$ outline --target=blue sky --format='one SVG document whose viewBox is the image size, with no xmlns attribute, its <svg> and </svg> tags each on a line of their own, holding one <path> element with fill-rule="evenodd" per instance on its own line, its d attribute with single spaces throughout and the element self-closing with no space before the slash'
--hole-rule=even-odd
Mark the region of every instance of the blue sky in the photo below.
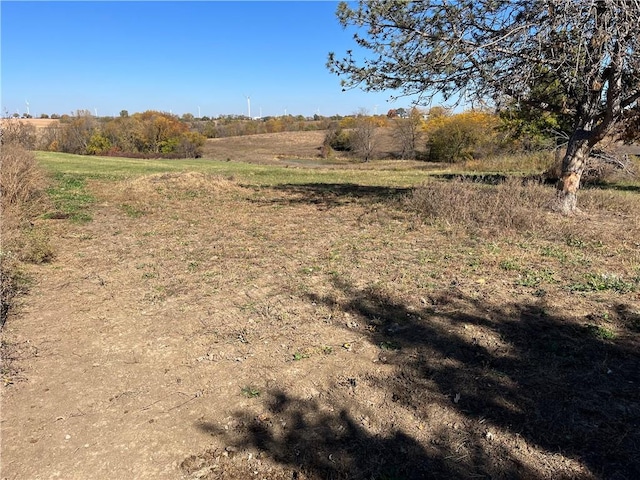
<svg viewBox="0 0 640 480">
<path fill-rule="evenodd" d="M 224 114 L 247 114 L 249 95 L 252 116 L 292 114 L 313 115 L 351 114 L 363 109 L 371 113 L 384 113 L 389 109 L 409 106 L 412 100 L 405 98 L 389 103 L 392 92 L 366 93 L 359 90 L 342 91 L 339 78 L 325 68 L 328 52 L 334 51 L 339 55 L 356 46 L 351 31 L 342 29 L 335 16 L 337 1 L 285 1 L 115 2 L 27 2 L 1 1 L 1 114 L 25 113 L 27 100 L 31 115 L 70 113 L 82 108 L 102 116 L 116 115 L 124 108 L 131 113 L 152 109 L 178 114 L 189 113 L 213 116 Z"/>
</svg>

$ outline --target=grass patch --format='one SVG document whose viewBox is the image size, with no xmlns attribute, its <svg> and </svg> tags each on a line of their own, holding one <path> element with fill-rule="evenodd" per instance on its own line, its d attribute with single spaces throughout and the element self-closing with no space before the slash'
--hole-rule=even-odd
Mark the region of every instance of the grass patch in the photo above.
<svg viewBox="0 0 640 480">
<path fill-rule="evenodd" d="M 488 229 L 527 231 L 536 231 L 543 222 L 544 211 L 547 207 L 552 196 L 552 189 L 539 185 L 524 185 L 520 178 L 509 178 L 495 186 L 480 184 L 468 180 L 440 181 L 429 181 L 414 190 L 413 195 L 408 198 L 408 207 L 432 222 L 443 221 L 448 224 L 462 226 L 468 229 Z"/>
<path fill-rule="evenodd" d="M 39 162 L 48 170 L 57 175 L 73 176 L 77 178 L 117 181 L 155 174 L 194 172 L 232 178 L 237 182 L 242 184 L 264 186 L 318 184 L 348 184 L 374 186 L 387 186 L 410 187 L 421 183 L 427 173 L 420 169 L 398 168 L 399 163 L 391 164 L 383 164 L 377 169 L 375 162 L 371 165 L 351 164 L 338 168 L 331 166 L 320 168 L 290 168 L 286 166 L 260 164 L 208 159 L 182 159 L 178 160 L 134 159 L 110 157 L 86 156 L 54 152 L 35 152 Z M 429 173 L 443 173 L 439 170 Z"/>
<path fill-rule="evenodd" d="M 570 290 L 576 292 L 594 292 L 610 290 L 619 293 L 628 293 L 636 290 L 638 282 L 636 281 L 626 281 L 619 276 L 614 274 L 600 274 L 588 273 L 584 275 L 584 281 L 575 283 L 570 286 Z"/>
<path fill-rule="evenodd" d="M 127 216 L 133 218 L 138 218 L 142 217 L 145 213 L 145 211 L 135 206 L 125 203 L 120 206 Z"/>
<path fill-rule="evenodd" d="M 56 210 L 55 212 L 49 212 L 44 218 L 55 218 L 62 213 L 62 218 L 67 218 L 76 223 L 85 223 L 91 221 L 92 217 L 88 211 L 89 207 L 95 202 L 95 198 L 92 194 L 88 192 L 86 178 L 76 174 L 56 173 L 54 176 L 54 185 L 47 190 L 47 192 Z"/>
<path fill-rule="evenodd" d="M 589 336 L 599 339 L 604 340 L 612 340 L 616 338 L 615 332 L 605 327 L 593 324 L 586 324 L 585 328 Z"/>
</svg>

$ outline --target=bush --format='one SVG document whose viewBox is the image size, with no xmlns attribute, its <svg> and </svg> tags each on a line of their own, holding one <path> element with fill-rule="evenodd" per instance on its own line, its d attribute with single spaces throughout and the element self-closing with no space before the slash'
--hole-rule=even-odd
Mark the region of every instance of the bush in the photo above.
<svg viewBox="0 0 640 480">
<path fill-rule="evenodd" d="M 1 124 L 0 143 L 2 145 L 18 145 L 25 149 L 32 150 L 35 148 L 37 136 L 36 135 L 36 129 L 33 125 L 23 122 L 18 119 L 4 119 Z"/>
<path fill-rule="evenodd" d="M 498 120 L 496 116 L 488 113 L 472 111 L 450 116 L 440 115 L 427 121 L 425 127 L 428 137 L 427 147 L 429 161 L 454 163 L 460 161 L 481 158 L 497 151 L 497 130 Z"/>
<path fill-rule="evenodd" d="M 19 208 L 29 214 L 30 207 L 38 203 L 42 198 L 45 186 L 44 176 L 38 166 L 34 155 L 18 144 L 6 144 L 1 147 L 0 158 L 2 167 L 0 171 L 0 206 L 3 212 L 9 208 Z"/>
<path fill-rule="evenodd" d="M 338 123 L 331 124 L 324 139 L 322 149 L 322 156 L 326 158 L 326 157 L 330 156 L 331 151 L 341 151 L 339 152 L 351 151 L 352 147 L 352 142 L 350 133 L 342 128 Z"/>
<path fill-rule="evenodd" d="M 0 154 L 0 214 L 2 218 L 2 245 L 0 251 L 0 325 L 4 324 L 7 315 L 15 297 L 23 291 L 25 286 L 24 278 L 20 266 L 21 261 L 40 263 L 50 260 L 53 254 L 46 231 L 34 225 L 31 221 L 44 210 L 45 202 L 45 194 L 46 182 L 33 154 L 17 144 L 3 144 Z"/>
<path fill-rule="evenodd" d="M 194 132 L 185 132 L 179 139 L 175 152 L 180 155 L 181 158 L 200 158 L 202 154 L 202 148 L 206 141 L 206 137 L 200 133 Z"/>
</svg>

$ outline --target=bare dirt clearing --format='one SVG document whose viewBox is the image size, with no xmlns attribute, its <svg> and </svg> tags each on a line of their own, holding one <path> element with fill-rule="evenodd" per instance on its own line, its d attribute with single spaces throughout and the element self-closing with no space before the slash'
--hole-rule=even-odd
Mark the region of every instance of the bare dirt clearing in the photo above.
<svg viewBox="0 0 640 480">
<path fill-rule="evenodd" d="M 48 220 L 58 254 L 53 264 L 31 267 L 36 282 L 2 332 L 14 358 L 4 377 L 2 420 L 2 477 L 7 479 L 214 478 L 320 479 L 325 478 L 638 478 L 640 474 L 639 344 L 640 298 L 633 279 L 640 275 L 640 225 L 634 212 L 612 215 L 593 208 L 584 218 L 548 217 L 547 234 L 464 232 L 450 226 L 422 224 L 406 207 L 403 195 L 393 188 L 325 185 L 250 187 L 223 178 L 197 173 L 173 173 L 116 182 L 93 181 L 89 187 L 98 200 L 88 224 Z"/>
</svg>

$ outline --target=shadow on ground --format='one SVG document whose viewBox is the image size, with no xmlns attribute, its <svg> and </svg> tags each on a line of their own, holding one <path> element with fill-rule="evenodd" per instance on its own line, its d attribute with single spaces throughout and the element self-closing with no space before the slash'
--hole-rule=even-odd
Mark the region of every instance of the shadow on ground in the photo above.
<svg viewBox="0 0 640 480">
<path fill-rule="evenodd" d="M 412 189 L 395 187 L 371 186 L 347 183 L 332 184 L 328 183 L 311 183 L 309 184 L 287 184 L 271 187 L 274 191 L 288 194 L 287 196 L 274 199 L 272 203 L 289 205 L 296 204 L 309 204 L 327 208 L 332 208 L 360 202 L 372 204 L 400 199 L 407 195 Z"/>
<path fill-rule="evenodd" d="M 592 317 L 576 318 L 550 315 L 541 304 L 491 305 L 482 300 L 468 298 L 454 286 L 425 300 L 417 307 L 403 304 L 374 289 L 361 290 L 336 279 L 336 297 L 310 296 L 309 300 L 347 312 L 360 321 L 368 341 L 381 348 L 379 361 L 396 367 L 392 376 L 367 375 L 362 381 L 384 393 L 392 410 L 397 405 L 413 412 L 414 417 L 428 425 L 439 425 L 428 419 L 436 407 L 453 411 L 463 419 L 458 428 L 440 427 L 429 432 L 430 442 L 420 441 L 399 429 L 380 435 L 369 433 L 347 408 L 293 397 L 282 391 L 273 391 L 263 399 L 268 416 L 260 420 L 240 411 L 236 415 L 243 428 L 232 434 L 204 421 L 198 428 L 221 437 L 235 448 L 254 448 L 291 470 L 289 478 L 338 479 L 501 478 L 602 478 L 619 480 L 640 478 L 640 358 L 637 310 L 623 303 L 610 308 L 623 332 L 613 339 L 603 338 Z M 523 462 L 523 447 L 573 459 L 588 470 L 551 471 L 535 463 L 535 456 Z"/>
</svg>

